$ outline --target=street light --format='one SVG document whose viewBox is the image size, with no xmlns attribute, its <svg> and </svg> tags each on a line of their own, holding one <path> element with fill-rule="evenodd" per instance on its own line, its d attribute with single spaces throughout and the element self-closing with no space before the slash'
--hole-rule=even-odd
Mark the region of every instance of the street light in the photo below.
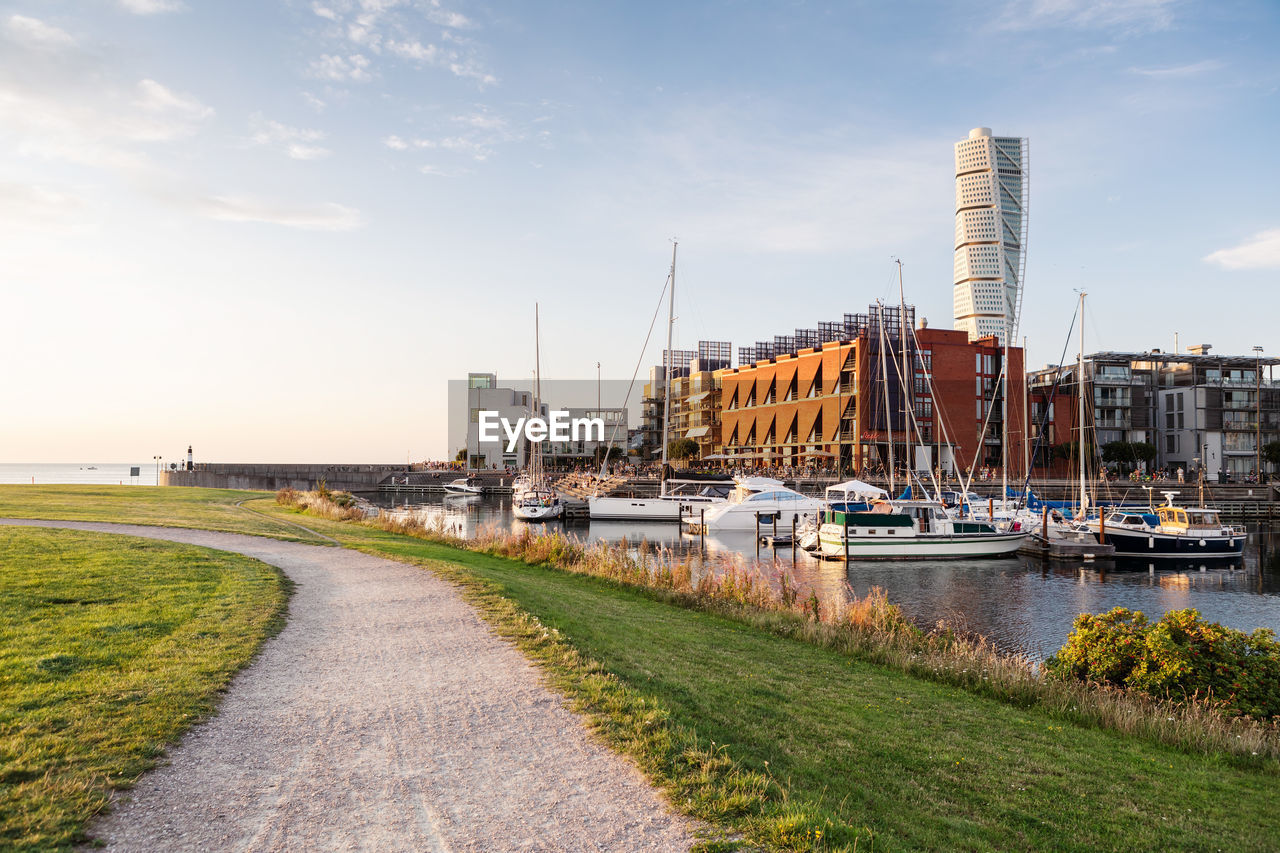
<svg viewBox="0 0 1280 853">
<path fill-rule="evenodd" d="M 1260 361 L 1263 350 L 1262 346 L 1253 346 L 1253 350 L 1256 355 L 1255 377 L 1256 381 L 1256 405 L 1255 466 L 1254 470 L 1257 481 L 1262 483 L 1262 473 L 1260 461 L 1261 455 L 1261 404 Z"/>
</svg>

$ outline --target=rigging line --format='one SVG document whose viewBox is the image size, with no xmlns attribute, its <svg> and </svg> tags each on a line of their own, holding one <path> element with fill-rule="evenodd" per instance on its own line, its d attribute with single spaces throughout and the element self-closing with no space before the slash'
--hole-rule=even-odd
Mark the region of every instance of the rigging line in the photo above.
<svg viewBox="0 0 1280 853">
<path fill-rule="evenodd" d="M 1045 438 L 1050 409 L 1055 401 L 1057 392 L 1061 386 L 1063 378 L 1062 366 L 1074 333 L 1074 326 L 1079 318 L 1080 308 L 1077 303 L 1067 334 L 1059 361 L 1059 369 L 1049 393 L 1048 402 L 1038 426 L 1036 441 L 1031 453 L 1032 465 L 1028 466 L 1023 486 L 1024 495 L 1029 487 L 1032 476 L 1031 471 L 1035 460 L 1041 449 L 1047 446 Z M 1024 351 L 1024 365 L 1026 356 Z"/>
<path fill-rule="evenodd" d="M 941 429 L 942 439 L 953 452 L 953 464 L 955 463 L 954 446 L 949 436 L 947 426 L 947 418 L 939 404 L 938 398 L 932 378 L 932 373 L 920 354 L 922 348 L 916 331 L 913 327 L 911 331 L 912 339 L 915 343 L 921 369 L 925 377 L 926 383 L 932 403 L 933 412 L 936 423 Z M 959 476 L 961 482 L 963 488 L 963 477 Z M 937 464 L 941 465 L 940 457 Z M 958 476 L 962 473 L 957 471 Z"/>
<path fill-rule="evenodd" d="M 903 375 L 899 362 L 895 360 L 894 365 L 904 397 L 908 402 L 905 408 L 910 419 L 904 417 L 904 444 L 909 445 L 909 436 L 905 435 L 908 422 L 915 435 L 916 441 L 923 445 L 923 438 L 915 410 L 915 394 L 914 383 L 915 361 L 920 361 L 923 369 L 923 363 L 917 347 L 916 355 L 912 365 L 912 376 L 908 387 L 908 381 Z M 924 487 L 923 481 L 916 473 L 912 472 L 908 459 L 904 457 L 904 464 L 907 470 L 907 481 L 910 486 L 913 475 L 919 484 Z M 941 487 L 931 466 L 929 473 L 935 487 L 935 494 L 941 497 Z M 907 340 L 903 339 L 899 342 L 901 347 L 907 348 Z M 913 340 L 915 330 L 911 329 Z"/>
<path fill-rule="evenodd" d="M 976 468 L 978 459 L 985 448 L 987 433 L 991 417 L 995 409 L 995 394 L 994 389 L 999 387 L 1007 366 L 1004 359 L 1002 359 L 1001 370 L 995 379 L 991 404 L 987 407 L 985 395 L 982 399 L 987 410 L 978 439 L 973 462 L 970 469 L 970 482 L 972 482 L 972 470 Z M 1003 456 L 1006 449 L 1002 449 L 1002 465 L 1008 463 Z M 967 484 L 964 491 L 968 491 Z"/>
<path fill-rule="evenodd" d="M 625 413 L 640 368 L 643 363 L 649 342 L 657 319 L 662 307 L 663 300 L 671 283 L 671 276 L 669 272 L 662 290 L 643 346 L 624 399 L 622 408 Z M 613 447 L 621 421 L 616 421 L 603 457 L 600 479 L 605 479 L 610 452 Z"/>
</svg>

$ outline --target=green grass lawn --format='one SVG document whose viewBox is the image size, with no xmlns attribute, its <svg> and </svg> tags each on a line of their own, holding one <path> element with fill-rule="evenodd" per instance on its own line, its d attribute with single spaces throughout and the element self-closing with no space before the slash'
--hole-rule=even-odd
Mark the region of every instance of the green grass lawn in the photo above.
<svg viewBox="0 0 1280 853">
<path fill-rule="evenodd" d="M 263 492 L 232 490 L 131 486 L 73 485 L 0 485 L 0 517 L 130 523 L 163 526 L 182 526 L 221 531 L 238 532 L 327 545 L 323 540 L 285 522 L 268 518 L 237 505 L 242 500 L 263 497 Z"/>
<path fill-rule="evenodd" d="M 885 850 L 1280 850 L 1279 773 L 1273 764 L 1251 768 L 1225 757 L 1188 752 L 1078 724 L 891 670 L 706 612 L 673 606 L 663 596 L 571 573 L 458 550 L 361 526 L 300 515 L 263 498 L 248 506 L 279 519 L 296 521 L 364 551 L 419 563 L 456 582 L 499 631 L 518 642 L 615 747 L 632 755 L 680 809 L 742 833 L 754 843 L 789 848 Z M 164 509 L 180 524 L 193 500 L 184 496 L 182 506 Z M 122 508 L 98 509 L 131 521 Z"/>
<path fill-rule="evenodd" d="M 112 790 L 129 784 L 193 723 L 212 711 L 221 689 L 249 660 L 266 636 L 282 625 L 288 585 L 277 571 L 256 560 L 201 548 L 105 534 L 0 526 L 0 848 L 7 850 L 60 850 L 76 841 L 88 820 L 105 806 Z"/>
</svg>

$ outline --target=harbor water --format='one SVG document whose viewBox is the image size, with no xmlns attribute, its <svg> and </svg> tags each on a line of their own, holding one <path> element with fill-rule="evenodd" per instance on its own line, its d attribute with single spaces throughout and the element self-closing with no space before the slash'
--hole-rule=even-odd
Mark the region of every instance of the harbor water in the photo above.
<svg viewBox="0 0 1280 853">
<path fill-rule="evenodd" d="M 1002 648 L 1041 661 L 1063 646 L 1077 614 L 1102 612 L 1118 606 L 1142 611 L 1153 620 L 1170 609 L 1195 608 L 1207 619 L 1247 632 L 1263 626 L 1280 634 L 1280 530 L 1252 528 L 1243 559 L 1233 562 L 1128 564 L 1047 562 L 1035 557 L 954 561 L 873 561 L 853 563 L 820 560 L 789 547 L 774 549 L 757 545 L 753 532 L 710 535 L 704 539 L 681 533 L 675 524 L 605 521 L 532 526 L 536 529 L 556 530 L 585 543 L 600 541 L 669 549 L 695 566 L 732 562 L 775 584 L 785 575 L 800 587 L 802 598 L 812 589 L 824 603 L 839 603 L 879 586 L 916 623 L 927 627 L 939 621 L 983 635 Z M 515 531 L 525 524 L 512 518 L 509 497 L 379 496 L 373 501 L 385 508 L 411 512 L 458 535 L 469 537 L 486 528 Z"/>
</svg>

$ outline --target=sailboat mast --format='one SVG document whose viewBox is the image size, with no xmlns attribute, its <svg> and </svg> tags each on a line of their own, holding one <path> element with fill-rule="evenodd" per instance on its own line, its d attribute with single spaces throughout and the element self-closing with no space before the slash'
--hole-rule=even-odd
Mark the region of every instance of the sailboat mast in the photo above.
<svg viewBox="0 0 1280 853">
<path fill-rule="evenodd" d="M 1079 348 L 1077 368 L 1077 392 L 1078 404 L 1077 408 L 1080 491 L 1080 513 L 1082 520 L 1087 513 L 1087 493 L 1085 460 L 1084 393 L 1084 364 L 1083 360 L 1084 344 L 1084 302 L 1085 292 L 1081 291 L 1079 298 L 1080 326 L 1079 337 Z"/>
<path fill-rule="evenodd" d="M 1024 399 L 1022 429 L 1023 460 L 1024 466 L 1022 474 L 1024 480 L 1029 480 L 1031 472 L 1030 465 L 1030 403 L 1026 373 L 1027 343 L 1026 335 L 1024 336 L 1021 381 L 1022 394 Z"/>
<path fill-rule="evenodd" d="M 908 373 L 907 329 L 901 259 L 897 259 L 900 296 L 899 313 L 899 329 L 902 367 L 901 372 L 902 394 L 902 429 L 904 437 L 904 477 L 907 482 L 911 483 L 911 457 L 910 448 L 911 434 L 909 428 L 908 410 L 914 405 L 914 385 L 913 376 Z"/>
<path fill-rule="evenodd" d="M 535 301 L 535 416 L 541 417 L 540 374 L 540 343 L 539 310 L 538 303 Z M 533 465 L 533 474 L 532 478 L 534 487 L 540 486 L 541 477 L 541 463 L 540 442 L 534 444 Z"/>
<path fill-rule="evenodd" d="M 892 417 L 888 385 L 887 363 L 886 356 L 886 332 L 884 318 L 883 302 L 877 302 L 878 315 L 879 337 L 880 341 L 879 350 L 885 406 L 885 419 L 889 461 L 889 480 L 891 497 L 896 490 L 895 479 L 895 463 L 893 443 Z"/>
<path fill-rule="evenodd" d="M 676 282 L 676 254 L 678 247 L 678 242 L 673 241 L 673 252 L 670 273 L 669 312 L 666 349 L 664 355 L 664 383 L 663 424 L 660 477 L 660 494 L 665 495 L 665 484 L 668 458 L 669 420 L 671 396 L 672 352 L 672 337 L 674 321 L 674 297 Z"/>
<path fill-rule="evenodd" d="M 1009 445 L 1008 437 L 1009 367 L 1010 328 L 1007 301 L 1004 322 L 1004 345 L 1002 371 L 1002 438 L 1001 461 L 1002 483 L 1002 509 L 1007 508 L 1008 492 L 1008 479 Z"/>
</svg>

